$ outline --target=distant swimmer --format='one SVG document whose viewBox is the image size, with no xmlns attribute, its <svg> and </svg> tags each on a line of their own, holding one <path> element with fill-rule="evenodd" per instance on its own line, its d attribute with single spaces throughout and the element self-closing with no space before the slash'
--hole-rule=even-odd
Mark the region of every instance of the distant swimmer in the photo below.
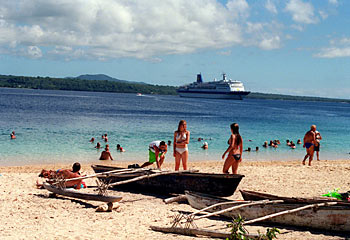
<svg viewBox="0 0 350 240">
<path fill-rule="evenodd" d="M 239 164 L 242 160 L 243 144 L 243 140 L 240 134 L 239 133 L 239 125 L 236 123 L 234 123 L 230 125 L 231 131 L 231 135 L 228 141 L 229 146 L 222 156 L 222 159 L 225 159 L 225 156 L 228 152 L 228 155 L 225 161 L 223 168 L 223 173 L 229 173 L 229 168 L 232 167 L 232 170 L 233 174 L 237 174 L 238 166 Z"/>
<path fill-rule="evenodd" d="M 159 141 L 154 141 L 149 144 L 149 161 L 144 163 L 141 167 L 142 168 L 152 165 L 155 161 L 156 162 L 157 168 L 160 169 L 163 163 L 165 158 L 165 154 L 167 153 L 167 144 L 163 141 L 161 141 L 157 140 Z"/>
<path fill-rule="evenodd" d="M 125 152 L 125 149 L 124 151 L 123 146 L 122 148 L 120 144 L 116 144 L 118 145 L 115 147 L 117 147 L 117 151 L 121 152 Z"/>
<path fill-rule="evenodd" d="M 287 138 L 286 143 L 289 147 L 290 145 L 291 144 L 289 139 L 288 140 Z"/>
<path fill-rule="evenodd" d="M 202 146 L 201 147 L 201 148 L 206 149 L 208 149 L 208 143 L 206 142 L 204 142 Z"/>
<path fill-rule="evenodd" d="M 257 146 L 256 145 L 256 150 L 254 151 L 258 152 L 259 151 L 259 147 Z"/>
<path fill-rule="evenodd" d="M 107 144 L 104 151 L 102 152 L 100 157 L 99 160 L 113 160 L 113 159 L 109 150 L 109 145 Z"/>
<path fill-rule="evenodd" d="M 188 151 L 188 146 L 190 138 L 190 133 L 187 129 L 187 124 L 185 120 L 180 120 L 180 121 L 178 125 L 178 129 L 174 132 L 173 149 L 173 155 L 175 158 L 175 171 L 178 171 L 180 167 L 180 163 L 182 162 L 183 168 L 185 170 L 187 170 L 187 164 L 189 152 Z"/>
<path fill-rule="evenodd" d="M 302 143 L 300 138 L 299 140 L 298 138 L 297 143 L 297 144 L 301 144 Z"/>
<path fill-rule="evenodd" d="M 10 134 L 11 139 L 16 139 L 15 131 L 11 131 L 13 132 Z"/>
<path fill-rule="evenodd" d="M 101 145 L 98 141 L 95 147 L 96 149 L 100 149 L 101 147 Z"/>
<path fill-rule="evenodd" d="M 94 143 L 95 140 L 93 136 L 90 140 L 91 143 Z"/>
<path fill-rule="evenodd" d="M 316 137 L 315 130 L 316 132 L 316 125 L 312 125 L 310 129 L 305 135 L 303 141 L 304 142 L 303 147 L 306 148 L 306 154 L 302 162 L 303 165 L 305 165 L 305 161 L 309 158 L 309 164 L 307 165 L 311 166 L 311 163 L 313 159 L 314 149 L 314 148 Z"/>
<path fill-rule="evenodd" d="M 171 146 L 171 142 L 172 143 L 169 139 L 168 141 L 168 146 Z"/>
<path fill-rule="evenodd" d="M 247 152 L 251 152 L 251 148 L 249 147 L 245 150 L 243 151 Z"/>
<path fill-rule="evenodd" d="M 104 141 L 107 142 L 108 142 L 108 137 L 106 133 L 104 136 Z"/>
<path fill-rule="evenodd" d="M 268 147 L 268 142 L 266 140 L 262 146 L 266 148 Z"/>
<path fill-rule="evenodd" d="M 320 144 L 320 140 L 322 140 L 322 137 L 319 131 L 316 130 L 315 133 L 315 139 L 316 137 L 315 143 L 314 150 L 316 153 L 317 158 L 318 162 L 320 160 L 319 158 Z"/>
</svg>

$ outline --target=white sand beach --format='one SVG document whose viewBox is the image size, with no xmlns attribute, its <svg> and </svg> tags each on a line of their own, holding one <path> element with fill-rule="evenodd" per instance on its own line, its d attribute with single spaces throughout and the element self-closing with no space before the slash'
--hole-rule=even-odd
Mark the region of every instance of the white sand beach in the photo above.
<svg viewBox="0 0 350 240">
<path fill-rule="evenodd" d="M 118 210 L 111 212 L 95 212 L 96 208 L 100 203 L 62 197 L 50 198 L 47 190 L 35 188 L 35 182 L 42 168 L 49 169 L 70 168 L 70 165 L 55 165 L 41 166 L 0 167 L 0 216 L 2 220 L 0 224 L 0 233 L 1 239 L 142 239 L 195 239 L 191 237 L 155 232 L 150 229 L 150 225 L 165 226 L 170 226 L 172 216 L 180 212 L 191 212 L 195 211 L 189 205 L 176 203 L 168 204 L 163 203 L 162 199 L 153 196 L 124 192 L 110 191 L 110 195 L 119 195 L 123 197 Z M 284 196 L 296 197 L 308 197 L 319 196 L 335 188 L 340 188 L 341 193 L 350 190 L 349 172 L 350 168 L 350 161 L 342 160 L 327 161 L 314 161 L 311 167 L 301 165 L 301 162 L 292 161 L 288 162 L 243 162 L 239 169 L 239 173 L 245 175 L 237 189 L 242 189 L 258 191 Z M 344 235 L 336 235 L 324 232 L 278 226 L 282 233 L 278 235 L 278 239 L 312 239 L 317 240 L 344 239 Z M 221 172 L 223 161 L 211 162 L 190 162 L 190 168 L 199 170 L 203 172 Z M 228 221 L 203 219 L 195 223 L 200 227 L 206 227 L 213 230 L 224 228 Z M 265 232 L 266 227 L 254 226 L 246 226 L 250 233 Z M 86 173 L 94 173 L 89 165 L 82 165 L 82 171 Z M 88 186 L 96 186 L 95 179 L 88 179 L 86 182 Z M 230 199 L 243 199 L 237 191 Z M 165 163 L 164 169 L 173 169 L 173 164 Z M 113 162 L 119 166 L 125 166 L 129 163 Z M 89 188 L 81 191 L 93 192 L 95 188 Z"/>
</svg>

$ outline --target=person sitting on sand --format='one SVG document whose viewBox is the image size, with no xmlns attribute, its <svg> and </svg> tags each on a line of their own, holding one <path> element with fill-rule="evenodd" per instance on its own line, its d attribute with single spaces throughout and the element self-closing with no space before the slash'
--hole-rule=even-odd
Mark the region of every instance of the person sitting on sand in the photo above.
<svg viewBox="0 0 350 240">
<path fill-rule="evenodd" d="M 204 142 L 201 148 L 206 149 L 208 149 L 208 143 L 206 142 Z"/>
<path fill-rule="evenodd" d="M 113 159 L 109 150 L 109 146 L 108 143 L 105 147 L 105 150 L 102 152 L 100 157 L 99 160 L 113 160 Z"/>
<path fill-rule="evenodd" d="M 222 156 L 222 159 L 225 159 L 226 152 L 228 155 L 225 161 L 223 168 L 223 173 L 229 173 L 229 168 L 232 167 L 232 170 L 233 174 L 237 174 L 238 166 L 239 164 L 242 160 L 243 144 L 243 140 L 240 134 L 239 133 L 239 125 L 236 123 L 234 123 L 230 125 L 231 131 L 231 135 L 228 141 L 229 146 Z"/>
<path fill-rule="evenodd" d="M 16 131 L 12 131 L 12 133 L 10 135 L 11 139 L 16 139 L 15 132 Z"/>
<path fill-rule="evenodd" d="M 315 130 L 316 132 L 316 125 L 312 125 L 310 129 L 305 135 L 303 140 L 304 142 L 303 147 L 306 148 L 306 154 L 302 162 L 303 165 L 305 165 L 305 161 L 309 158 L 309 164 L 307 165 L 311 166 L 311 163 L 313 159 L 314 149 L 314 148 L 316 137 Z"/>
<path fill-rule="evenodd" d="M 165 158 L 165 154 L 167 153 L 167 144 L 163 141 L 154 141 L 149 144 L 149 161 L 144 163 L 143 164 L 141 167 L 142 168 L 152 165 L 155 161 L 157 165 L 158 170 L 159 168 L 160 170 Z"/>
<path fill-rule="evenodd" d="M 39 177 L 41 177 L 49 179 L 49 181 L 46 182 L 50 183 L 54 182 L 51 180 L 50 182 L 50 179 L 55 179 L 59 178 L 68 179 L 81 177 L 80 172 L 79 174 L 80 168 L 81 168 L 80 163 L 74 163 L 72 169 L 73 170 L 67 169 L 60 169 L 56 171 L 52 170 L 48 170 L 42 169 L 41 174 L 40 172 Z M 86 185 L 82 179 L 78 179 L 80 180 L 69 181 L 65 182 L 65 186 L 68 187 L 73 187 L 77 189 L 84 188 L 86 188 Z M 39 184 L 37 180 L 37 187 L 40 188 L 42 187 L 42 184 Z"/>
<path fill-rule="evenodd" d="M 117 151 L 121 152 L 125 152 L 125 149 L 124 151 L 123 146 L 122 148 L 120 144 L 116 144 L 118 145 L 115 147 L 117 147 Z"/>
</svg>

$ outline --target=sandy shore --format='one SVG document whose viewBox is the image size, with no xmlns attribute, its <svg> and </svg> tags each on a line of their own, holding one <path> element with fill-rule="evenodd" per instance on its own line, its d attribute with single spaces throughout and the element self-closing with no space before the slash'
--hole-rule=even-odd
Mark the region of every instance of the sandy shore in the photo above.
<svg viewBox="0 0 350 240">
<path fill-rule="evenodd" d="M 35 183 L 38 174 L 42 168 L 51 169 L 70 168 L 70 165 L 55 165 L 41 166 L 0 167 L 0 216 L 1 220 L 0 227 L 0 239 L 142 239 L 193 239 L 195 238 L 169 234 L 167 235 L 150 230 L 149 225 L 169 226 L 173 216 L 180 211 L 190 212 L 194 211 L 189 205 L 176 203 L 167 205 L 163 203 L 162 199 L 147 195 L 110 191 L 114 195 L 119 195 L 124 198 L 120 203 L 120 210 L 107 213 L 101 213 L 95 212 L 96 208 L 101 203 L 70 199 L 64 197 L 50 198 L 48 191 L 36 188 Z M 337 187 L 343 192 L 350 190 L 349 172 L 350 168 L 350 161 L 338 161 L 314 161 L 312 167 L 302 166 L 300 162 L 243 162 L 239 169 L 239 173 L 245 176 L 237 189 L 255 190 L 279 195 L 304 197 L 319 196 Z M 331 233 L 296 229 L 278 226 L 282 233 L 277 239 L 344 239 L 344 235 L 335 236 Z M 223 162 L 190 162 L 190 168 L 199 170 L 203 172 L 221 172 Z M 209 227 L 213 230 L 223 228 L 228 222 L 220 220 L 204 219 L 195 223 L 200 227 Z M 247 226 L 248 230 L 252 233 L 259 231 L 265 232 L 265 228 L 257 226 Z M 86 173 L 94 173 L 88 164 L 81 169 Z M 95 179 L 88 179 L 86 185 L 95 186 Z M 235 199 L 242 199 L 238 191 L 230 198 Z M 173 164 L 165 163 L 164 169 L 173 169 Z M 126 167 L 127 163 L 113 163 Z M 93 192 L 93 188 L 83 190 Z"/>
</svg>

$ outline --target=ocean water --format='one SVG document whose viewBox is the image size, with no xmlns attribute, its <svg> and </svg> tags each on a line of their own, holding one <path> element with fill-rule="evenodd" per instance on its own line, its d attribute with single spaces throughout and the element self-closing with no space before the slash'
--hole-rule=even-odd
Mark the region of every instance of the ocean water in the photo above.
<svg viewBox="0 0 350 240">
<path fill-rule="evenodd" d="M 148 160 L 148 143 L 154 140 L 173 140 L 173 133 L 181 119 L 186 119 L 191 136 L 189 147 L 190 156 L 188 160 L 220 160 L 222 153 L 227 149 L 227 141 L 230 135 L 230 123 L 237 122 L 240 126 L 240 132 L 244 141 L 244 149 L 251 147 L 254 151 L 256 146 L 260 148 L 258 152 L 244 152 L 242 161 L 261 160 L 301 160 L 306 153 L 300 144 L 294 150 L 285 145 L 286 138 L 295 141 L 302 138 L 312 124 L 316 124 L 323 138 L 321 142 L 321 159 L 350 159 L 350 104 L 340 103 L 289 101 L 246 99 L 242 101 L 181 98 L 177 96 L 156 96 L 152 95 L 138 96 L 130 94 L 16 89 L 4 89 L 0 90 L 0 165 L 21 165 L 51 163 L 71 163 L 76 160 L 85 163 L 96 163 L 102 150 L 94 149 L 97 140 L 104 146 L 101 135 L 107 133 L 112 155 L 116 161 L 131 161 L 141 163 Z M 263 142 L 279 138 L 281 145 L 276 149 L 262 147 Z M 201 150 L 202 143 L 197 140 L 199 136 L 209 143 L 209 150 Z M 127 151 L 121 154 L 115 150 L 118 143 Z M 171 147 L 165 161 L 174 161 Z M 16 131 L 17 139 L 11 141 L 10 136 L 11 131 Z M 96 138 L 94 145 L 89 142 L 91 136 Z"/>
</svg>

